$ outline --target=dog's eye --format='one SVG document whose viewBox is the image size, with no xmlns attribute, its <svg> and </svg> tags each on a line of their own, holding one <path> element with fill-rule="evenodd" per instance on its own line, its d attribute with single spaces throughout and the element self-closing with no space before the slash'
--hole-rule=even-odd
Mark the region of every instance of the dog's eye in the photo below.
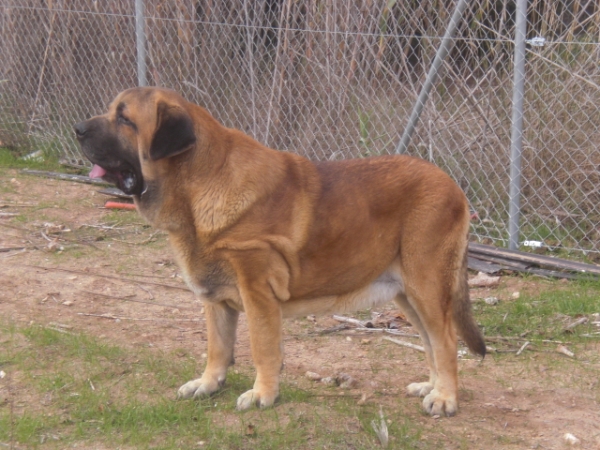
<svg viewBox="0 0 600 450">
<path fill-rule="evenodd" d="M 132 122 L 127 118 L 121 114 L 119 113 L 117 116 L 117 123 L 123 125 L 134 127 L 134 123 Z"/>
</svg>

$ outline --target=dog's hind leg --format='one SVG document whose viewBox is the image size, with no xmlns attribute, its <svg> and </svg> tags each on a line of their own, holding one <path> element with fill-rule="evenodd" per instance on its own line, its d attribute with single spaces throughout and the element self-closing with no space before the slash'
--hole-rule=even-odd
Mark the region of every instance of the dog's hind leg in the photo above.
<svg viewBox="0 0 600 450">
<path fill-rule="evenodd" d="M 422 340 L 426 355 L 426 359 L 430 372 L 429 380 L 425 382 L 412 383 L 407 386 L 407 394 L 410 396 L 424 397 L 432 391 L 437 377 L 431 345 L 427 332 L 420 320 L 419 316 L 415 310 L 410 304 L 405 294 L 401 292 L 394 300 L 395 302 L 405 315 L 408 320 L 418 333 Z"/>
<path fill-rule="evenodd" d="M 419 318 L 414 323 L 420 323 L 420 330 L 428 355 L 428 362 L 430 366 L 430 378 L 429 383 L 409 386 L 409 392 L 424 394 L 432 386 L 430 392 L 426 394 L 423 403 L 424 408 L 430 415 L 442 415 L 453 416 L 457 411 L 457 393 L 458 389 L 457 368 L 457 336 L 452 322 L 451 293 L 444 290 L 445 280 L 429 278 L 422 273 L 420 277 L 413 278 L 413 282 L 419 279 L 418 285 L 411 285 L 410 277 L 406 277 L 407 293 L 407 301 Z"/>
<path fill-rule="evenodd" d="M 228 367 L 233 364 L 234 360 L 233 354 L 239 313 L 224 302 L 214 303 L 204 302 L 208 338 L 207 363 L 201 378 L 190 381 L 179 388 L 178 398 L 196 398 L 209 395 L 215 392 L 224 384 Z"/>
</svg>

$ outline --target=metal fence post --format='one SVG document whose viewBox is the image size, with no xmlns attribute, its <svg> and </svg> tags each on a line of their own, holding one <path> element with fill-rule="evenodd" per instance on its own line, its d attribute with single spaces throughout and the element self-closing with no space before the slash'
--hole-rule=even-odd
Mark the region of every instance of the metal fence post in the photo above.
<svg viewBox="0 0 600 450">
<path fill-rule="evenodd" d="M 422 110 L 429 96 L 430 91 L 437 79 L 441 65 L 449 52 L 453 43 L 453 37 L 459 22 L 468 4 L 467 0 L 458 0 L 453 14 L 451 18 L 442 41 L 436 53 L 434 60 L 414 106 L 407 124 L 399 144 L 396 149 L 396 154 L 401 154 L 405 152 L 408 146 L 417 123 L 418 123 Z"/>
<path fill-rule="evenodd" d="M 136 34 L 137 64 L 138 86 L 147 86 L 146 65 L 146 46 L 145 23 L 145 9 L 144 0 L 135 0 L 135 14 Z"/>
<path fill-rule="evenodd" d="M 521 167 L 522 145 L 523 117 L 524 90 L 525 74 L 525 53 L 527 18 L 527 0 L 517 0 L 516 9 L 516 18 L 515 41 L 514 59 L 512 121 L 511 140 L 510 178 L 509 201 L 509 249 L 514 250 L 519 247 L 520 233 L 520 225 Z"/>
</svg>

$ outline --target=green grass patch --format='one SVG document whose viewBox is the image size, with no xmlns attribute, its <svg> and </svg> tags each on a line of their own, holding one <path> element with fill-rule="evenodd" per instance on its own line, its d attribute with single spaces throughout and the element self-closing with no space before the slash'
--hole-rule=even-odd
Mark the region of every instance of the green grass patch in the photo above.
<svg viewBox="0 0 600 450">
<path fill-rule="evenodd" d="M 583 280 L 565 285 L 555 282 L 551 288 L 536 295 L 524 295 L 517 299 L 500 301 L 496 306 L 491 306 L 479 304 L 475 306 L 476 316 L 483 327 L 487 336 L 524 337 L 528 339 L 565 340 L 579 342 L 586 341 L 587 337 L 581 336 L 596 331 L 590 322 L 575 327 L 567 335 L 564 330 L 566 325 L 582 316 L 600 312 L 600 282 Z"/>
<path fill-rule="evenodd" d="M 178 350 L 166 353 L 154 350 L 124 348 L 88 335 L 63 333 L 39 326 L 17 327 L 6 323 L 0 326 L 0 367 L 8 374 L 1 382 L 9 387 L 11 394 L 0 406 L 0 442 L 14 444 L 15 448 L 63 448 L 99 444 L 108 448 L 165 449 L 194 448 L 221 449 L 305 449 L 309 445 L 316 448 L 369 449 L 378 447 L 377 439 L 371 427 L 371 421 L 378 420 L 378 410 L 375 405 L 358 406 L 353 398 L 321 398 L 287 383 L 281 385 L 281 400 L 273 409 L 236 412 L 235 405 L 237 397 L 252 386 L 252 377 L 231 370 L 225 388 L 214 396 L 198 401 L 176 401 L 175 394 L 179 385 L 197 376 L 200 369 L 188 355 Z M 390 433 L 394 442 L 405 448 L 413 448 L 420 436 L 418 429 L 395 408 L 388 416 Z"/>
<path fill-rule="evenodd" d="M 106 223 L 111 224 L 118 226 L 133 225 L 138 225 L 145 229 L 149 229 L 152 227 L 148 224 L 147 224 L 137 211 L 129 210 L 113 210 L 107 213 L 106 213 L 103 219 Z"/>
<path fill-rule="evenodd" d="M 29 158 L 25 158 L 6 148 L 0 148 L 0 168 L 25 168 L 45 170 L 64 170 L 64 167 L 59 164 L 59 160 L 58 153 L 54 151 L 42 151 L 35 157 Z"/>
</svg>

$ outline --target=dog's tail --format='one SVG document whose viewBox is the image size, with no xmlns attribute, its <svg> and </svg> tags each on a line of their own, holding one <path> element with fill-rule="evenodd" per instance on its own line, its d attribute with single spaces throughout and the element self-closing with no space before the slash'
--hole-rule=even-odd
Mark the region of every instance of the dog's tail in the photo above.
<svg viewBox="0 0 600 450">
<path fill-rule="evenodd" d="M 470 298 L 469 293 L 467 267 L 467 248 L 465 250 L 456 288 L 452 299 L 453 319 L 458 332 L 469 348 L 474 353 L 484 357 L 486 353 L 486 346 L 481 331 L 473 318 Z"/>
</svg>

